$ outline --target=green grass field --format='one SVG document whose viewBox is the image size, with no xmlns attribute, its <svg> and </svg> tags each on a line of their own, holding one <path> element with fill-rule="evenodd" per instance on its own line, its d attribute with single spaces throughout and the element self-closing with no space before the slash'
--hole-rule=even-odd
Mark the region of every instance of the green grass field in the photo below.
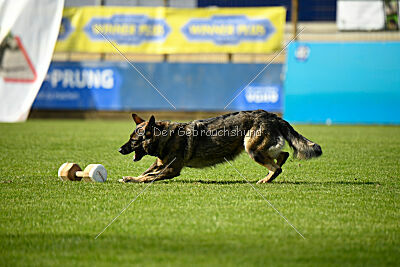
<svg viewBox="0 0 400 267">
<path fill-rule="evenodd" d="M 148 184 L 120 184 L 116 181 L 124 175 L 138 175 L 155 160 L 148 156 L 138 163 L 133 163 L 132 156 L 122 156 L 116 151 L 127 139 L 134 126 L 130 121 L 59 121 L 34 120 L 19 124 L 0 124 L 0 265 L 131 265 L 282 265 L 400 265 L 400 126 L 321 126 L 299 125 L 295 126 L 302 134 L 321 145 L 324 153 L 322 157 L 311 161 L 288 160 L 280 177 L 273 184 L 255 185 L 256 181 L 264 177 L 268 172 L 243 154 L 232 164 L 306 237 L 299 236 L 228 164 L 206 169 L 184 169 L 181 176 L 170 181 L 153 183 L 97 240 L 96 236 Z M 109 177 L 106 183 L 62 182 L 56 177 L 58 168 L 64 161 L 72 161 L 84 166 L 90 163 L 102 163 L 108 169 Z"/>
</svg>

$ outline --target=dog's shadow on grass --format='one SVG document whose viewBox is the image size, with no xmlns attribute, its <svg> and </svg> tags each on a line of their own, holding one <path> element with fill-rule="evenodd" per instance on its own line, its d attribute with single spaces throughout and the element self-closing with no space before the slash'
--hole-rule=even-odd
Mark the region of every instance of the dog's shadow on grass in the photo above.
<svg viewBox="0 0 400 267">
<path fill-rule="evenodd" d="M 292 185 L 378 185 L 378 186 L 382 184 L 378 182 L 364 181 L 273 181 L 272 183 L 268 183 L 268 185 L 277 185 L 277 184 L 281 185 L 285 184 Z M 218 184 L 222 185 L 239 184 L 245 184 L 249 182 L 242 180 L 200 180 L 202 179 L 197 180 L 189 179 L 190 180 L 182 179 L 177 180 L 173 180 L 165 181 L 165 183 L 171 183 L 194 184 Z M 252 184 L 256 184 L 257 181 L 248 181 Z"/>
<path fill-rule="evenodd" d="M 200 180 L 186 180 L 180 179 L 182 180 L 171 180 L 166 183 L 174 183 L 193 184 L 226 184 L 224 185 L 233 184 L 244 184 L 248 183 L 244 180 L 204 180 L 198 179 Z M 252 184 L 252 181 L 251 182 Z"/>
<path fill-rule="evenodd" d="M 303 185 L 301 184 L 308 185 L 330 185 L 328 184 L 335 185 L 379 185 L 381 184 L 377 182 L 365 181 L 276 181 L 272 183 L 280 184 L 284 184 Z"/>
</svg>

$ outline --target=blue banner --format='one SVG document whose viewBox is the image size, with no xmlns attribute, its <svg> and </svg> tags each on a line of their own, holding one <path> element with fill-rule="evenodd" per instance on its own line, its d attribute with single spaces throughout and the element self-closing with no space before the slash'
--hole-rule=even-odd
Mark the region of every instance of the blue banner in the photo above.
<svg viewBox="0 0 400 267">
<path fill-rule="evenodd" d="M 282 64 L 273 64 L 251 84 L 245 87 L 248 82 L 263 68 L 264 64 L 217 64 L 185 63 L 137 63 L 135 67 L 179 110 L 222 110 L 229 103 L 227 110 L 234 110 L 263 109 L 276 112 L 282 112 L 283 103 L 282 80 Z M 38 109 L 104 110 L 169 110 L 174 109 L 143 77 L 126 62 L 52 62 L 45 80 L 34 103 L 33 108 Z"/>
<path fill-rule="evenodd" d="M 94 66 L 91 64 L 69 63 L 52 63 L 49 68 L 48 73 L 37 96 L 33 107 L 45 109 L 95 109 L 118 110 L 120 107 L 120 90 L 122 82 L 122 78 L 117 67 L 109 66 Z"/>
</svg>

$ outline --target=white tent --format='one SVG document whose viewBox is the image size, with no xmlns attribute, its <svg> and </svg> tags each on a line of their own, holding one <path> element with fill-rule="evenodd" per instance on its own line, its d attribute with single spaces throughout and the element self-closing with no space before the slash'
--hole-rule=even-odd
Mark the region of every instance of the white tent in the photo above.
<svg viewBox="0 0 400 267">
<path fill-rule="evenodd" d="M 38 92 L 49 67 L 60 26 L 64 2 L 63 0 L 17 0 L 0 0 L 0 121 L 5 122 L 14 122 L 26 120 L 33 102 Z"/>
</svg>

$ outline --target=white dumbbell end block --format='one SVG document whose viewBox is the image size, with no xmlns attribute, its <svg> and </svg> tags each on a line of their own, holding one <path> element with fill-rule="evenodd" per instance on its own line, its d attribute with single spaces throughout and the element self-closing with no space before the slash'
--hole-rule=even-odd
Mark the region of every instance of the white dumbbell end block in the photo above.
<svg viewBox="0 0 400 267">
<path fill-rule="evenodd" d="M 107 172 L 104 166 L 100 164 L 90 164 L 84 169 L 83 174 L 83 179 L 86 181 L 91 182 L 95 181 L 96 182 L 105 182 L 107 178 Z"/>
</svg>

